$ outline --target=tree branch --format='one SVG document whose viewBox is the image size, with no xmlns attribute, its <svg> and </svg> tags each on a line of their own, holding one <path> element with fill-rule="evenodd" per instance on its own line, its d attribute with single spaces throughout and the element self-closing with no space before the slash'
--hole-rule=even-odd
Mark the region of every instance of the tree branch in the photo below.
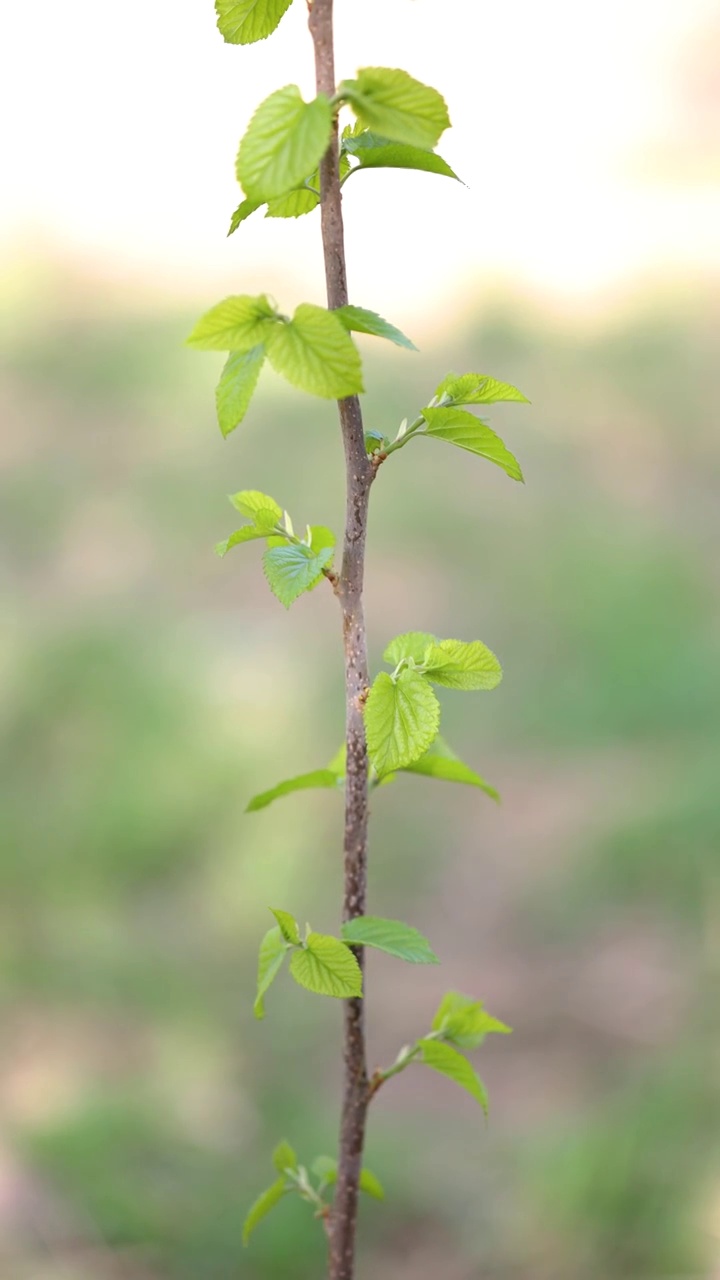
<svg viewBox="0 0 720 1280">
<path fill-rule="evenodd" d="M 368 763 L 361 703 L 368 685 L 367 643 L 362 600 L 369 491 L 376 472 L 366 454 L 361 407 L 357 395 L 338 402 L 346 465 L 346 516 L 342 566 L 336 590 L 342 607 L 345 664 L 347 769 L 345 799 L 343 920 L 365 914 L 367 873 Z M 330 1240 L 330 1280 L 353 1280 L 359 1184 L 368 1104 L 368 1082 L 365 1045 L 364 1000 L 354 998 L 344 1003 L 344 1082 L 337 1183 L 333 1207 Z M 348 297 L 339 169 L 339 140 L 336 120 L 329 147 L 320 167 L 321 197 L 321 223 L 328 305 L 332 309 L 347 305 Z M 333 24 L 333 0 L 313 0 L 308 23 L 314 44 L 317 92 L 332 97 L 335 91 Z M 364 969 L 362 948 L 355 951 L 359 962 Z"/>
</svg>

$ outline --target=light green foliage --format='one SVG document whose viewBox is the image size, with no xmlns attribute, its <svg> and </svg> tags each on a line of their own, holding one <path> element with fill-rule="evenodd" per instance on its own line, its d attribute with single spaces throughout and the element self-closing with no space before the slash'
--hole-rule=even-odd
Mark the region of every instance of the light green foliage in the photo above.
<svg viewBox="0 0 720 1280">
<path fill-rule="evenodd" d="M 379 776 L 395 771 L 419 758 L 432 743 L 439 729 L 440 708 L 434 693 L 425 677 L 410 668 L 404 668 L 395 680 L 387 673 L 381 671 L 373 684 L 365 708 L 365 727 L 370 758 Z"/>
<path fill-rule="evenodd" d="M 315 554 L 327 549 L 334 553 L 336 542 L 334 533 L 325 526 L 310 526 L 310 545 L 311 549 Z"/>
<path fill-rule="evenodd" d="M 461 1048 L 470 1049 L 478 1047 L 488 1033 L 510 1034 L 511 1028 L 488 1014 L 481 1002 L 457 992 L 451 991 L 444 995 L 432 1022 L 432 1030 L 441 1033 L 443 1039 L 450 1041 Z"/>
<path fill-rule="evenodd" d="M 293 0 L 215 0 L 218 27 L 226 42 L 234 44 L 250 44 L 266 38 L 276 29 L 281 19 L 290 6 Z"/>
<path fill-rule="evenodd" d="M 343 154 L 350 155 L 359 162 L 349 171 L 354 172 L 369 168 L 391 168 L 410 169 L 433 173 L 457 179 L 457 176 L 447 162 L 434 152 L 424 148 L 391 141 L 387 138 L 369 130 L 362 130 L 356 133 L 351 130 L 345 130 L 343 136 Z"/>
<path fill-rule="evenodd" d="M 370 916 L 360 916 L 343 924 L 341 930 L 342 936 L 345 941 L 354 945 L 369 946 L 383 951 L 390 955 L 414 964 L 436 964 L 440 962 L 424 936 L 415 928 L 394 920 Z"/>
<path fill-rule="evenodd" d="M 247 411 L 258 381 L 265 357 L 265 347 L 261 344 L 245 352 L 232 352 L 225 365 L 216 389 L 216 405 L 218 422 L 223 435 L 227 436 L 241 423 Z"/>
<path fill-rule="evenodd" d="M 418 760 L 404 767 L 404 771 L 423 775 L 434 779 L 465 784 L 477 787 L 482 790 L 495 801 L 499 801 L 499 793 L 488 782 L 459 759 L 442 737 L 438 735 L 428 751 Z"/>
<path fill-rule="evenodd" d="M 417 665 L 423 665 L 426 653 L 430 647 L 437 643 L 437 637 L 429 633 L 421 632 L 409 632 L 398 636 L 392 640 L 385 650 L 383 655 L 384 661 L 395 667 L 403 659 L 411 658 Z"/>
<path fill-rule="evenodd" d="M 333 789 L 338 789 L 338 774 L 329 769 L 312 771 L 281 782 L 272 788 L 253 797 L 248 804 L 245 812 L 253 812 L 263 809 L 277 799 L 297 791 L 322 788 Z"/>
<path fill-rule="evenodd" d="M 489 690 L 495 688 L 502 680 L 502 668 L 496 656 L 481 641 L 465 642 L 446 638 L 431 646 L 427 652 L 423 663 L 428 679 L 445 687 L 461 690 Z"/>
<path fill-rule="evenodd" d="M 351 105 L 360 123 L 390 140 L 422 148 L 433 148 L 450 122 L 444 99 L 436 90 L 419 82 L 403 70 L 384 68 L 365 68 L 358 71 L 356 79 L 342 82 L 338 91 Z"/>
<path fill-rule="evenodd" d="M 287 1141 L 283 1140 L 276 1146 L 272 1157 L 273 1163 L 278 1172 L 282 1174 L 288 1171 L 296 1171 L 298 1167 L 298 1161 L 296 1153 Z"/>
<path fill-rule="evenodd" d="M 230 225 L 228 232 L 228 236 L 232 235 L 244 221 L 254 213 L 258 209 L 262 207 L 263 201 L 244 199 L 233 213 Z"/>
<path fill-rule="evenodd" d="M 233 295 L 218 303 L 201 317 L 187 340 L 189 345 L 201 350 L 248 352 L 265 341 L 277 323 L 277 310 L 266 295 Z"/>
<path fill-rule="evenodd" d="M 285 958 L 287 948 L 279 927 L 273 927 L 265 935 L 260 944 L 258 960 L 257 991 L 254 1007 L 255 1018 L 261 1019 L 264 1017 L 264 997 L 281 968 Z"/>
<path fill-rule="evenodd" d="M 422 1040 L 421 1045 L 421 1057 L 424 1064 L 453 1080 L 468 1092 L 479 1102 L 486 1114 L 488 1110 L 488 1099 L 485 1087 L 469 1061 L 450 1045 L 434 1040 Z"/>
<path fill-rule="evenodd" d="M 360 357 L 345 327 L 332 312 L 311 304 L 301 304 L 296 310 L 291 322 L 279 324 L 273 329 L 267 344 L 268 356 L 275 370 L 300 389 L 327 398 L 341 398 L 362 392 L 363 388 Z"/>
<path fill-rule="evenodd" d="M 280 602 L 287 608 L 302 594 L 310 590 L 319 583 L 323 575 L 323 571 L 329 564 L 332 558 L 332 548 L 326 547 L 315 553 L 308 547 L 301 543 L 270 547 L 264 554 L 263 565 L 268 582 L 273 593 Z"/>
<path fill-rule="evenodd" d="M 292 956 L 290 967 L 291 974 L 300 985 L 315 993 L 339 998 L 360 997 L 362 993 L 362 974 L 356 959 L 345 943 L 333 937 L 310 932 L 303 948 L 295 951 Z"/>
<path fill-rule="evenodd" d="M 288 1188 L 285 1177 L 281 1176 L 266 1190 L 258 1197 L 251 1207 L 244 1221 L 242 1236 L 244 1245 L 246 1246 L 252 1233 L 256 1227 L 282 1199 Z"/>
<path fill-rule="evenodd" d="M 241 513 L 250 519 L 252 523 L 237 530 L 227 539 L 217 544 L 215 548 L 217 554 L 222 557 L 235 546 L 252 540 L 265 539 L 282 519 L 282 510 L 272 498 L 258 491 L 241 491 L 229 497 L 231 502 Z"/>
<path fill-rule="evenodd" d="M 289 913 L 279 909 L 270 908 L 271 912 L 277 921 L 278 926 L 285 941 L 290 944 L 295 946 L 300 945 L 301 941 L 299 929 L 297 922 Z"/>
<path fill-rule="evenodd" d="M 283 513 L 281 508 L 273 498 L 259 491 L 249 490 L 243 490 L 229 496 L 233 506 L 243 515 L 252 520 L 255 526 L 265 534 L 270 534 L 282 519 Z"/>
<path fill-rule="evenodd" d="M 372 311 L 351 305 L 347 305 L 336 310 L 334 314 L 338 317 L 348 331 L 354 331 L 385 338 L 399 346 L 411 350 L 417 350 L 414 344 L 397 328 Z"/>
<path fill-rule="evenodd" d="M 523 482 L 523 475 L 518 461 L 506 447 L 501 439 L 484 423 L 468 411 L 457 408 L 428 408 L 422 410 L 427 425 L 423 433 L 448 442 L 485 458 L 499 466 L 513 479 Z"/>
<path fill-rule="evenodd" d="M 312 1172 L 320 1181 L 321 1187 L 333 1186 L 337 1181 L 337 1162 L 334 1158 L 327 1156 L 319 1156 L 313 1161 Z M 385 1192 L 379 1179 L 370 1170 L 363 1168 L 360 1175 L 359 1184 L 360 1190 L 377 1200 L 385 1200 Z"/>
<path fill-rule="evenodd" d="M 289 85 L 270 94 L 258 107 L 240 144 L 236 167 L 237 177 L 247 197 L 254 201 L 267 201 L 283 195 L 303 183 L 307 175 L 316 169 L 328 145 L 332 123 L 332 110 L 328 99 L 321 94 L 309 103 L 305 103 L 297 86 Z"/>
<path fill-rule="evenodd" d="M 459 376 L 450 372 L 438 386 L 435 393 L 438 401 L 450 396 L 449 404 L 454 405 L 493 403 L 503 401 L 529 403 L 526 397 L 516 388 L 510 384 L 499 381 L 487 375 L 469 373 Z"/>
</svg>

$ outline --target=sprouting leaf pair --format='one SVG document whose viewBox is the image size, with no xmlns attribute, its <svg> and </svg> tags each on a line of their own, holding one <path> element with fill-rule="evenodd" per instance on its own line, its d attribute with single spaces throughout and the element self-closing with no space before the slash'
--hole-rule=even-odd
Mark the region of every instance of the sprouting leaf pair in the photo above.
<svg viewBox="0 0 720 1280">
<path fill-rule="evenodd" d="M 439 963 L 428 942 L 418 930 L 400 922 L 377 917 L 361 916 L 342 924 L 340 938 L 316 933 L 308 926 L 303 938 L 296 920 L 287 912 L 277 909 L 270 909 L 278 924 L 266 933 L 260 944 L 258 963 L 257 990 L 254 1009 L 256 1018 L 264 1017 L 264 997 L 283 966 L 286 956 L 290 954 L 290 973 L 298 984 L 317 994 L 338 998 L 362 997 L 362 973 L 351 947 L 356 946 L 371 946 L 410 963 L 433 964 Z"/>
<path fill-rule="evenodd" d="M 216 551 L 221 557 L 238 544 L 265 538 L 267 546 L 263 559 L 264 571 L 271 589 L 280 602 L 287 608 L 302 594 L 313 589 L 330 569 L 334 555 L 335 537 L 331 530 L 324 526 L 307 526 L 304 539 L 295 535 L 291 519 L 270 496 L 254 490 L 246 490 L 229 496 L 234 507 L 251 522 L 232 533 L 228 538 L 216 545 Z"/>
<path fill-rule="evenodd" d="M 368 752 L 379 779 L 415 764 L 428 752 L 438 735 L 440 719 L 440 706 L 432 684 L 460 690 L 490 690 L 502 679 L 502 669 L 496 656 L 480 641 L 439 640 L 429 633 L 412 632 L 397 637 L 385 650 L 384 660 L 395 668 L 392 673 L 382 672 L 375 679 L 366 702 L 364 712 Z"/>
<path fill-rule="evenodd" d="M 272 1159 L 278 1176 L 272 1184 L 258 1196 L 247 1213 L 243 1227 L 243 1244 L 247 1244 L 252 1233 L 258 1225 L 287 1194 L 295 1193 L 314 1208 L 316 1217 L 325 1218 L 329 1215 L 330 1206 L 325 1197 L 327 1190 L 337 1182 L 337 1161 L 331 1157 L 323 1155 L 316 1157 L 308 1169 L 299 1163 L 296 1153 L 287 1141 L 283 1140 L 276 1146 Z M 359 1181 L 360 1190 L 377 1200 L 384 1200 L 384 1190 L 378 1178 L 369 1169 L 362 1169 Z"/>
</svg>

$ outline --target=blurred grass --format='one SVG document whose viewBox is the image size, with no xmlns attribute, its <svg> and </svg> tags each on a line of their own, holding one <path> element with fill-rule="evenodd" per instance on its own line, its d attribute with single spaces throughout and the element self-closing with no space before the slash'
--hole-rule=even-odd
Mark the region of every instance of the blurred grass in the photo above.
<svg viewBox="0 0 720 1280">
<path fill-rule="evenodd" d="M 474 991 L 517 1029 L 510 1041 L 483 1049 L 480 1062 L 494 1101 L 488 1130 L 442 1081 L 411 1072 L 379 1101 L 367 1157 L 388 1186 L 389 1204 L 364 1209 L 364 1274 L 429 1275 L 439 1255 L 448 1277 L 711 1277 L 719 1252 L 708 1206 L 717 1195 L 717 958 L 720 722 L 717 480 L 720 448 L 711 417 L 720 378 L 713 342 L 719 302 L 711 295 L 682 300 L 652 297 L 600 324 L 570 325 L 509 299 L 419 359 L 367 345 L 368 424 L 388 429 L 421 404 L 447 369 L 481 368 L 522 387 L 533 407 L 497 407 L 491 418 L 525 466 L 525 489 L 483 463 L 429 441 L 412 446 L 384 467 L 374 493 L 366 601 L 374 660 L 394 633 L 414 627 L 486 640 L 502 657 L 507 678 L 492 698 L 443 698 L 444 730 L 455 747 L 503 791 L 501 810 L 464 791 L 403 779 L 374 800 L 372 907 L 427 928 L 444 964 L 429 976 L 371 957 L 371 1056 L 384 1062 L 424 1026 L 444 986 Z M 330 758 L 342 733 L 342 677 L 334 600 L 319 590 L 286 614 L 268 593 L 253 546 L 216 562 L 211 547 L 235 525 L 224 495 L 244 486 L 267 489 L 300 520 L 342 525 L 342 460 L 331 406 L 303 401 L 267 376 L 242 432 L 223 443 L 212 418 L 215 363 L 181 348 L 192 316 L 138 314 L 62 274 L 5 317 L 0 491 L 1 571 L 7 621 L 2 644 L 2 860 L 0 864 L 0 986 L 6 1047 L 0 1077 L 5 1197 L 0 1196 L 0 1261 L 19 1280 L 115 1276 L 216 1280 L 309 1280 L 321 1271 L 322 1238 L 300 1206 L 286 1206 L 241 1257 L 243 1208 L 268 1177 L 271 1145 L 284 1134 L 309 1158 L 333 1147 L 336 1123 L 338 1007 L 279 985 L 263 1026 L 250 1017 L 255 951 L 269 901 L 328 931 L 338 923 L 340 808 L 330 795 L 294 797 L 257 816 L 242 813 L 252 792 Z"/>
</svg>

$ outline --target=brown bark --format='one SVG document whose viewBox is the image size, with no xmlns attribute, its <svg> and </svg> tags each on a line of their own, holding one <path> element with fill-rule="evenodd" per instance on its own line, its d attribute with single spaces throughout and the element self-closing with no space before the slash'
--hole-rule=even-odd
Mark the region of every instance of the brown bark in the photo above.
<svg viewBox="0 0 720 1280">
<path fill-rule="evenodd" d="M 342 609 L 345 660 L 347 770 L 345 799 L 343 920 L 365 914 L 367 873 L 368 767 L 362 708 L 368 681 L 367 644 L 362 599 L 369 490 L 376 472 L 366 454 L 360 398 L 354 396 L 338 402 L 346 465 L 346 514 L 342 566 L 336 590 Z M 369 1095 L 365 1045 L 364 1000 L 354 998 L 344 1003 L 344 1080 L 337 1181 L 330 1231 L 330 1280 L 353 1279 L 359 1183 Z M 321 193 L 321 223 L 328 305 L 331 310 L 347 304 L 348 297 L 341 196 L 338 165 L 338 128 L 335 122 L 330 145 L 320 167 Z M 335 91 L 333 24 L 333 0 L 313 0 L 309 22 L 315 53 L 317 92 L 332 97 Z M 356 949 L 357 960 L 364 968 L 362 949 Z"/>
</svg>

